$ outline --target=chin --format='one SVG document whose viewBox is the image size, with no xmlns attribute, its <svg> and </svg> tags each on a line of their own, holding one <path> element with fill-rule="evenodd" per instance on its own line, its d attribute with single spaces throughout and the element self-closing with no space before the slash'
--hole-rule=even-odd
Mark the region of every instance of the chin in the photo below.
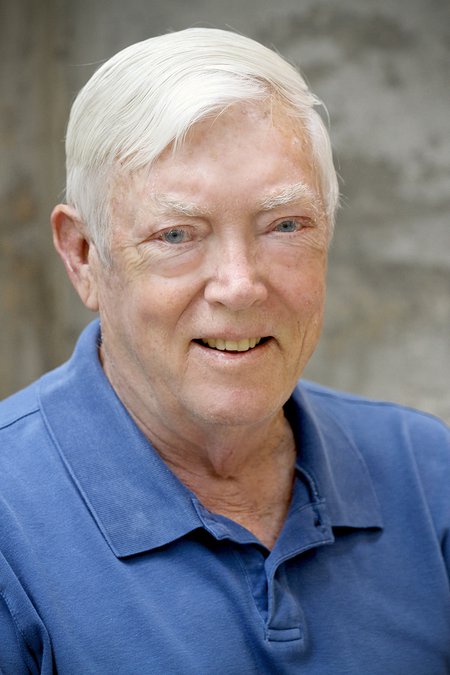
<svg viewBox="0 0 450 675">
<path fill-rule="evenodd" d="M 257 425 L 266 421 L 278 413 L 282 408 L 289 395 L 285 397 L 270 397 L 265 396 L 261 397 L 252 393 L 245 393 L 241 391 L 235 392 L 231 392 L 226 396 L 221 396 L 211 397 L 205 402 L 203 406 L 196 406 L 195 415 L 197 419 L 201 419 L 208 424 L 234 427 Z"/>
</svg>

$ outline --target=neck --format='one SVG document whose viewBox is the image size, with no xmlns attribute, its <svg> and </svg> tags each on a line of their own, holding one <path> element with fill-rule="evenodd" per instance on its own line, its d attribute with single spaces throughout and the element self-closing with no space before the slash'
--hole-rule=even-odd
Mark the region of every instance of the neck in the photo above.
<svg viewBox="0 0 450 675">
<path fill-rule="evenodd" d="M 171 429 L 171 440 L 136 420 L 137 423 L 175 475 L 193 492 L 207 509 L 236 521 L 258 537 L 267 548 L 272 548 L 283 526 L 290 505 L 296 457 L 295 441 L 290 426 L 281 411 L 278 415 L 263 426 L 249 428 L 216 427 L 193 442 L 182 436 L 174 437 Z"/>
</svg>

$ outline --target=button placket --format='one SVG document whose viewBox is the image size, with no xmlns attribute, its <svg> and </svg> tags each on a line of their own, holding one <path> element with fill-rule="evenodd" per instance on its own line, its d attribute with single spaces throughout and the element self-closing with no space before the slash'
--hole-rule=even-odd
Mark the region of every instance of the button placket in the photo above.
<svg viewBox="0 0 450 675">
<path fill-rule="evenodd" d="M 266 636 L 269 641 L 280 642 L 299 640 L 303 639 L 304 629 L 304 616 L 299 599 L 292 592 L 289 585 L 289 580 L 286 571 L 286 566 L 285 561 L 279 564 L 273 571 L 268 581 L 268 616 L 266 624 Z"/>
<path fill-rule="evenodd" d="M 277 544 L 265 563 L 267 579 L 268 601 L 267 621 L 266 625 L 267 637 L 269 641 L 283 641 L 302 640 L 304 636 L 305 621 L 300 598 L 291 591 L 287 562 L 309 550 L 334 542 L 334 538 L 330 527 L 327 523 L 327 519 L 324 503 L 320 500 L 301 507 L 291 513 L 289 525 L 283 532 Z M 301 560 L 296 564 L 301 565 Z"/>
<path fill-rule="evenodd" d="M 267 619 L 267 600 L 268 596 L 267 587 L 267 580 L 265 566 L 266 557 L 262 548 L 259 548 L 253 545 L 243 545 L 238 547 L 237 555 L 238 555 L 250 589 L 253 600 L 265 626 Z"/>
</svg>

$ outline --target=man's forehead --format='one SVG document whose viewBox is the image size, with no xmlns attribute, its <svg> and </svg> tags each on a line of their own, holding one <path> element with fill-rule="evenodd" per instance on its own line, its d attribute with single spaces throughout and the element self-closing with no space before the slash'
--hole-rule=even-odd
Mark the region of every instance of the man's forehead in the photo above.
<svg viewBox="0 0 450 675">
<path fill-rule="evenodd" d="M 282 102 L 274 95 L 263 100 L 247 101 L 236 101 L 223 108 L 201 117 L 190 126 L 182 136 L 169 143 L 155 159 L 154 167 L 166 161 L 172 162 L 178 158 L 188 156 L 192 153 L 195 157 L 200 147 L 205 146 L 209 149 L 212 142 L 222 139 L 224 143 L 228 144 L 231 136 L 235 144 L 239 144 L 240 138 L 247 138 L 249 128 L 260 128 L 265 134 L 275 129 L 291 143 L 295 150 L 303 155 L 310 155 L 312 151 L 309 135 L 304 122 L 293 108 Z"/>
<path fill-rule="evenodd" d="M 324 209 L 309 142 L 303 122 L 284 106 L 272 101 L 259 102 L 241 102 L 234 104 L 220 114 L 200 120 L 191 128 L 179 145 L 170 144 L 151 164 L 128 177 L 121 195 L 139 199 L 138 211 L 149 208 L 156 214 L 177 214 L 194 217 L 211 215 L 208 210 L 215 208 L 214 192 L 215 166 L 225 166 L 223 161 L 229 159 L 226 170 L 231 172 L 230 177 L 234 177 L 233 161 L 238 169 L 241 165 L 239 137 L 245 139 L 252 138 L 256 150 L 267 137 L 268 151 L 263 157 L 259 154 L 260 170 L 249 174 L 251 188 L 247 190 L 241 185 L 234 186 L 234 196 L 229 195 L 235 205 L 247 206 L 256 212 L 267 211 L 289 204 L 300 204 L 320 213 Z M 222 179 L 218 171 L 217 176 L 219 192 Z M 247 157 L 254 157 L 249 147 Z M 290 170 L 291 176 L 286 175 Z"/>
</svg>

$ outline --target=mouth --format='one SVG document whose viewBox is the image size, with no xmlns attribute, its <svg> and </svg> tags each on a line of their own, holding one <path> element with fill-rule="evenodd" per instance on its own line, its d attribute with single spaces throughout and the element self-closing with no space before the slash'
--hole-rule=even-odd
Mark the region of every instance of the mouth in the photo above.
<svg viewBox="0 0 450 675">
<path fill-rule="evenodd" d="M 268 337 L 257 337 L 245 338 L 238 340 L 229 340 L 221 338 L 204 338 L 196 339 L 193 341 L 204 347 L 215 350 L 231 352 L 244 352 L 252 350 L 272 339 L 269 335 Z"/>
</svg>

